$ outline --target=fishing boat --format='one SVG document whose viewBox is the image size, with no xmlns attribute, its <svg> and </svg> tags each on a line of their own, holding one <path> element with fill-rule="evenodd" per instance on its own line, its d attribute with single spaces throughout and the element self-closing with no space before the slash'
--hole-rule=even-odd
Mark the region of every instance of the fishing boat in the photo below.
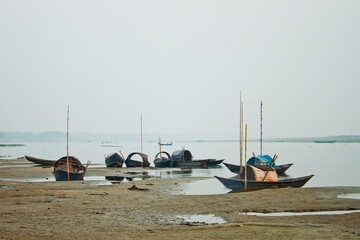
<svg viewBox="0 0 360 240">
<path fill-rule="evenodd" d="M 288 164 L 278 165 L 273 166 L 278 174 L 283 174 L 294 164 L 292 163 Z M 240 165 L 231 164 L 227 163 L 224 162 L 223 164 L 232 172 L 238 174 L 240 173 Z M 247 164 L 252 165 L 259 165 L 262 163 L 258 163 L 250 159 L 247 162 Z M 264 156 L 267 156 L 271 158 L 269 155 L 263 155 L 263 161 L 266 165 L 270 165 L 272 163 L 265 160 L 264 162 Z M 256 156 L 256 158 L 259 158 L 259 162 L 260 160 L 259 156 Z M 253 156 L 252 158 L 254 158 Z"/>
<path fill-rule="evenodd" d="M 56 162 L 54 166 L 54 170 L 53 174 L 54 174 L 56 181 L 66 181 L 83 180 L 85 174 L 87 169 L 87 167 L 84 167 L 80 161 L 76 157 L 70 156 L 65 156 L 56 161 Z"/>
<path fill-rule="evenodd" d="M 130 154 L 129 154 L 125 161 L 126 167 L 148 167 L 150 166 L 150 162 L 148 160 L 148 156 L 146 154 L 138 152 L 134 152 Z M 136 155 L 140 155 L 140 156 L 142 159 L 142 161 L 138 161 L 138 160 L 131 159 L 131 158 Z"/>
<path fill-rule="evenodd" d="M 219 159 L 221 160 L 213 159 L 208 159 L 209 161 L 205 164 L 208 166 L 215 166 L 220 164 L 226 159 Z"/>
<path fill-rule="evenodd" d="M 252 180 L 238 179 L 234 179 L 226 178 L 215 176 L 224 186 L 232 190 L 233 191 L 245 191 L 245 183 L 246 185 L 246 191 L 258 190 L 268 188 L 283 188 L 288 187 L 299 188 L 305 185 L 314 175 L 311 175 L 307 176 L 281 180 L 270 182 L 272 181 L 258 181 Z"/>
<path fill-rule="evenodd" d="M 186 150 L 177 150 L 172 153 L 173 166 L 176 167 L 186 167 L 184 168 L 193 167 L 201 167 L 206 165 L 209 161 L 209 159 L 195 160 L 193 160 L 193 157 L 190 151 Z"/>
<path fill-rule="evenodd" d="M 66 147 L 67 145 L 67 155 L 61 158 L 57 161 L 56 162 L 54 166 L 54 171 L 53 173 L 55 177 L 56 181 L 66 181 L 83 180 L 85 174 L 89 165 L 90 165 L 90 161 L 88 161 L 86 167 L 84 167 L 80 161 L 80 160 L 75 157 L 71 156 L 69 156 L 69 140 L 68 136 L 69 136 L 68 132 L 69 126 L 69 106 L 68 104 L 67 111 L 67 142 Z"/>
<path fill-rule="evenodd" d="M 246 165 L 242 169 L 241 173 L 234 178 L 226 178 L 215 176 L 224 186 L 234 191 L 250 191 L 257 190 L 274 187 L 278 188 L 293 187 L 299 188 L 306 184 L 314 175 L 288 179 L 279 180 L 276 170 L 272 167 L 278 155 L 275 155 L 270 166 L 266 165 Z"/>
<path fill-rule="evenodd" d="M 171 142 L 169 143 L 158 143 L 162 146 L 171 146 L 174 144 Z"/>
<path fill-rule="evenodd" d="M 276 153 L 273 158 L 267 155 L 262 155 L 262 100 L 261 105 L 260 146 L 260 156 L 255 156 L 251 158 L 247 161 L 245 161 L 245 167 L 236 166 L 240 173 L 234 178 L 226 178 L 215 176 L 224 186 L 234 191 L 250 191 L 268 188 L 273 187 L 281 188 L 288 187 L 301 187 L 307 183 L 314 175 L 305 176 L 303 177 L 279 180 L 276 170 L 275 160 L 277 159 Z M 242 103 L 240 97 L 240 131 L 242 131 Z M 247 126 L 246 124 L 245 137 L 245 158 L 246 160 L 247 142 Z M 242 133 L 240 133 L 240 159 L 242 159 Z"/>
<path fill-rule="evenodd" d="M 141 133 L 141 152 L 134 152 L 128 155 L 128 156 L 125 161 L 126 166 L 129 167 L 149 167 L 150 165 L 149 160 L 148 162 L 148 157 L 147 155 L 143 153 L 143 145 L 142 122 L 142 113 L 140 117 Z M 133 156 L 137 156 L 135 155 L 140 155 L 142 161 L 140 161 L 132 159 Z"/>
<path fill-rule="evenodd" d="M 58 160 L 49 160 L 37 158 L 25 155 L 26 156 L 24 156 L 27 160 L 39 165 L 48 166 L 54 166 L 57 161 Z"/>
<path fill-rule="evenodd" d="M 111 153 L 113 154 L 109 154 L 105 159 L 105 163 L 107 167 L 116 167 L 121 168 L 123 164 L 125 161 L 123 157 L 118 153 Z"/>
<path fill-rule="evenodd" d="M 168 167 L 172 167 L 173 163 L 172 159 L 169 153 L 168 153 L 164 151 L 157 153 L 155 156 L 154 163 L 155 167 L 161 168 Z M 161 154 L 165 154 L 167 156 L 161 156 Z"/>
</svg>

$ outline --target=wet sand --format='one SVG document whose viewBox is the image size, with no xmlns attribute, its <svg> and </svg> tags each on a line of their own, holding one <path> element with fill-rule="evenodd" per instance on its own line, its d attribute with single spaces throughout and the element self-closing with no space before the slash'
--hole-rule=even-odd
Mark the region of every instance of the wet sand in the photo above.
<svg viewBox="0 0 360 240">
<path fill-rule="evenodd" d="M 360 199 L 337 198 L 338 194 L 360 193 L 360 187 L 306 188 L 269 189 L 252 192 L 202 196 L 172 195 L 168 193 L 181 189 L 182 185 L 200 178 L 160 178 L 110 185 L 94 185 L 94 181 L 64 182 L 20 182 L 0 180 L 0 184 L 12 187 L 0 187 L 0 238 L 5 239 L 161 239 L 334 239 L 360 239 L 360 212 L 342 215 L 316 215 L 277 217 L 263 217 L 238 214 L 244 212 L 297 212 L 343 210 L 360 210 Z M 52 168 L 32 167 L 23 167 L 32 164 L 21 160 L 0 160 L 0 179 L 52 177 Z M 198 223 L 186 223 L 177 215 L 214 214 L 225 219 L 228 223 L 209 225 Z M 87 175 L 110 175 L 115 171 L 104 168 L 100 169 L 89 168 Z M 146 191 L 128 190 L 134 185 L 138 188 L 149 189 Z"/>
</svg>

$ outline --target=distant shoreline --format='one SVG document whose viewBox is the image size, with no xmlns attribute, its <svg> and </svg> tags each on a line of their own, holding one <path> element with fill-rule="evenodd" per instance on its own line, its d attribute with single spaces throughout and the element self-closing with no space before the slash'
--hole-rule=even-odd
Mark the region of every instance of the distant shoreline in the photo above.
<svg viewBox="0 0 360 240">
<path fill-rule="evenodd" d="M 0 144 L 0 147 L 13 147 L 26 146 L 25 144 Z"/>
<path fill-rule="evenodd" d="M 350 138 L 342 137 L 319 137 L 299 138 L 273 138 L 263 139 L 263 142 L 288 142 L 309 143 L 307 142 L 322 143 L 360 143 L 360 137 L 356 136 L 358 137 L 348 137 Z M 185 141 L 174 141 L 177 142 L 239 142 L 239 140 L 230 139 L 228 140 L 205 140 Z M 248 142 L 260 142 L 260 140 L 258 139 L 249 139 Z"/>
<path fill-rule="evenodd" d="M 24 133 L 18 132 L 0 132 L 0 147 L 17 146 L 24 146 L 24 142 L 66 142 L 66 135 L 62 132 L 48 132 L 34 133 L 28 132 Z M 206 134 L 202 133 L 196 134 L 197 133 L 189 134 L 152 133 L 150 134 L 144 134 L 145 141 L 150 142 L 158 142 L 158 137 L 160 136 L 168 142 L 239 142 L 239 139 L 233 135 L 221 134 Z M 95 133 L 72 133 L 70 136 L 71 141 L 82 142 L 107 142 L 111 144 L 122 142 L 129 142 L 127 141 L 135 142 L 139 141 L 139 134 L 135 133 L 93 134 Z M 360 142 L 360 135 L 336 135 L 338 136 L 315 137 L 284 137 L 264 138 L 262 142 L 316 142 L 329 143 L 333 142 L 338 143 L 355 143 Z M 250 138 L 247 142 L 259 142 L 259 138 Z"/>
</svg>

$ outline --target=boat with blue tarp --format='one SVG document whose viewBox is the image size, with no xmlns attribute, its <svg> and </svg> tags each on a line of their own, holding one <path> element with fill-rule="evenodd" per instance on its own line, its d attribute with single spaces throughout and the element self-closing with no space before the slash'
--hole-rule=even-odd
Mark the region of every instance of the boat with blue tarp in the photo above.
<svg viewBox="0 0 360 240">
<path fill-rule="evenodd" d="M 276 170 L 277 174 L 284 174 L 293 164 L 293 163 L 278 165 L 277 166 L 274 162 L 272 167 Z M 261 165 L 261 159 L 260 155 L 259 155 L 251 157 L 247 160 L 247 164 L 250 165 Z M 240 165 L 231 164 L 227 163 L 222 163 L 232 172 L 238 174 L 240 173 Z M 268 155 L 263 155 L 262 158 L 263 165 L 271 166 L 272 158 Z"/>
</svg>

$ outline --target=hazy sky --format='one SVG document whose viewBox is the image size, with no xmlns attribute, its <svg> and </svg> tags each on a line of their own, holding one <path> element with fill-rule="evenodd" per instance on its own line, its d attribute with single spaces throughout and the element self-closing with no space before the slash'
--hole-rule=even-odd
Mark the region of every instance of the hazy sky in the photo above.
<svg viewBox="0 0 360 240">
<path fill-rule="evenodd" d="M 70 131 L 76 132 L 113 133 L 140 133 L 140 116 L 142 112 L 144 133 L 208 133 L 237 135 L 239 122 L 239 91 L 243 96 L 245 121 L 248 125 L 250 137 L 259 136 L 260 112 L 260 100 L 264 101 L 264 137 L 285 137 L 322 136 L 346 134 L 360 134 L 359 92 L 360 88 L 360 0 L 318 1 L 239 1 L 184 0 L 178 1 L 163 0 L 95 1 L 38 1 L 0 0 L 0 131 L 66 131 L 66 106 L 70 104 Z"/>
</svg>

